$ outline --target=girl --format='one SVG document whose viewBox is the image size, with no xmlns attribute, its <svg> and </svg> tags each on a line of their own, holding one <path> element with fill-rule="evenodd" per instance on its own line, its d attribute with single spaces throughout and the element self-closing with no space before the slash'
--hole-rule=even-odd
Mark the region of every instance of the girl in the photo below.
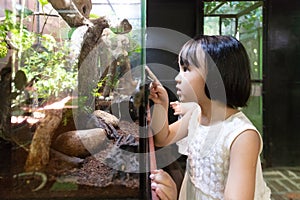
<svg viewBox="0 0 300 200">
<path fill-rule="evenodd" d="M 179 120 L 168 126 L 167 116 L 168 112 L 168 95 L 163 86 L 156 82 L 151 83 L 149 98 L 154 102 L 151 126 L 154 132 L 155 145 L 161 147 L 177 142 L 180 152 L 188 156 L 185 175 L 179 195 L 177 195 L 176 186 L 171 177 L 162 170 L 156 170 L 149 176 L 152 180 L 152 188 L 162 200 L 173 200 L 177 199 L 184 200 L 206 199 L 245 200 L 270 200 L 270 190 L 266 185 L 263 179 L 260 158 L 260 154 L 262 150 L 262 139 L 256 128 L 239 109 L 245 107 L 251 91 L 250 66 L 248 56 L 242 44 L 232 36 L 199 36 L 187 42 L 182 48 L 179 54 L 179 74 L 175 77 L 177 92 L 180 102 L 174 102 L 170 104 L 175 114 L 182 116 Z"/>
</svg>

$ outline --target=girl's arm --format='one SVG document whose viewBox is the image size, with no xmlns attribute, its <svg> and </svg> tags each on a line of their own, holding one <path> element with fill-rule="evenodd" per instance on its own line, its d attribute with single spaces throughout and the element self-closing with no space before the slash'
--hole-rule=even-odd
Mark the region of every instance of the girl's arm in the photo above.
<svg viewBox="0 0 300 200">
<path fill-rule="evenodd" d="M 163 109 L 159 104 L 155 104 L 154 107 L 152 115 L 151 125 L 154 135 L 154 137 L 155 145 L 159 147 L 167 146 L 168 145 L 174 143 L 183 138 L 187 135 L 188 129 L 188 124 L 190 119 L 191 113 L 191 112 L 187 113 L 187 114 L 182 116 L 182 118 L 175 122 L 169 125 L 168 124 L 168 111 Z"/>
<path fill-rule="evenodd" d="M 154 103 L 152 115 L 151 126 L 153 130 L 154 135 L 155 145 L 159 147 L 165 146 L 175 142 L 181 139 L 187 135 L 189 121 L 192 114 L 198 104 L 194 103 L 183 103 L 175 102 L 171 103 L 171 107 L 175 110 L 175 115 L 182 115 L 181 119 L 169 125 L 168 118 L 168 113 L 169 101 L 168 97 L 167 92 L 161 84 L 153 82 L 150 88 L 150 93 L 149 97 Z"/>
<path fill-rule="evenodd" d="M 233 143 L 231 147 L 230 156 L 230 161 L 229 172 L 225 190 L 225 200 L 241 200 L 239 199 L 248 200 L 253 200 L 255 191 L 256 169 L 260 148 L 260 139 L 257 132 L 253 130 L 246 130 L 237 137 Z"/>
<path fill-rule="evenodd" d="M 158 82 L 152 82 L 150 86 L 150 90 L 149 99 L 151 99 L 154 103 L 153 107 L 151 123 L 151 127 L 153 131 L 155 141 L 155 145 L 158 146 L 164 146 L 165 137 L 166 138 L 170 137 L 169 136 L 168 114 L 168 108 L 169 100 L 167 92 L 163 86 Z"/>
</svg>

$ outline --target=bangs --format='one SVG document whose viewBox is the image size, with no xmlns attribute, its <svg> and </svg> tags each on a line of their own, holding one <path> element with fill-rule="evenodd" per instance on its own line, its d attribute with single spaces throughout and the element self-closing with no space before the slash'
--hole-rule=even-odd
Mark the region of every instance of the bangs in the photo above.
<svg viewBox="0 0 300 200">
<path fill-rule="evenodd" d="M 206 54 L 202 47 L 201 43 L 200 42 L 193 39 L 192 39 L 186 43 L 182 48 L 179 54 L 179 64 L 183 66 L 187 66 L 192 65 L 198 68 L 205 69 L 206 71 L 206 58 L 205 54 Z"/>
</svg>

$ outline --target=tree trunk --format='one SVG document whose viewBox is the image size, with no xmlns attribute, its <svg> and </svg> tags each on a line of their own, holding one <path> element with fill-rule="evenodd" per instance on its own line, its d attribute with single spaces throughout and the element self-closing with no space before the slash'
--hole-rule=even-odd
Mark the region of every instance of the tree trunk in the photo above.
<svg viewBox="0 0 300 200">
<path fill-rule="evenodd" d="M 50 148 L 52 137 L 56 128 L 57 128 L 60 123 L 62 119 L 62 109 L 52 109 L 50 110 L 46 110 L 46 114 L 45 118 L 41 121 L 37 128 L 33 137 L 32 144 L 31 142 L 29 153 L 27 158 L 25 167 L 25 171 L 40 171 L 44 169 L 48 163 L 49 162 L 49 158 Z"/>
<path fill-rule="evenodd" d="M 3 139 L 8 139 L 10 138 L 11 126 L 11 93 L 12 73 L 12 61 L 10 56 L 9 61 L 5 67 L 0 71 L 1 78 L 0 79 L 0 97 L 1 95 L 0 102 L 0 116 L 1 114 L 0 123 L 0 137 L 5 138 Z"/>
<path fill-rule="evenodd" d="M 87 116 L 95 109 L 95 98 L 92 93 L 93 89 L 96 88 L 99 78 L 100 71 L 99 68 L 99 46 L 101 42 L 102 30 L 109 27 L 108 22 L 103 16 L 97 19 L 89 20 L 88 15 L 92 7 L 91 0 L 64 0 L 60 1 L 56 0 L 48 0 L 52 5 L 58 12 L 63 19 L 67 22 L 70 27 L 77 27 L 87 25 L 88 27 L 87 31 L 83 33 L 81 47 L 80 52 L 78 58 L 78 97 L 82 103 L 79 106 L 78 112 L 76 115 L 76 125 L 79 130 L 84 126 L 85 120 L 87 120 Z"/>
</svg>

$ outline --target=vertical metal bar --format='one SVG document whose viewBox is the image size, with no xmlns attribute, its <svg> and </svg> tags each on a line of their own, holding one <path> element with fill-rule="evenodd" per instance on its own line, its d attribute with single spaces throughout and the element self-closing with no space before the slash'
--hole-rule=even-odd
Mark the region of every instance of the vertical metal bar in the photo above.
<svg viewBox="0 0 300 200">
<path fill-rule="evenodd" d="M 149 162 L 150 168 L 151 172 L 152 171 L 157 169 L 157 166 L 155 154 L 155 150 L 153 137 L 153 133 L 149 125 L 148 128 L 148 134 L 149 152 L 149 158 L 150 164 Z M 151 121 L 151 117 L 149 103 L 147 106 L 147 124 L 150 125 Z M 159 198 L 156 194 L 154 190 L 151 190 L 151 194 L 152 200 L 159 200 Z"/>
<path fill-rule="evenodd" d="M 222 19 L 223 19 L 220 15 L 219 20 L 219 35 L 222 35 Z"/>
<path fill-rule="evenodd" d="M 140 195 L 140 199 L 146 200 L 150 200 L 151 198 L 151 189 L 149 177 L 149 158 L 148 154 L 149 150 L 149 144 L 147 136 L 146 123 L 146 115 L 145 108 L 142 103 L 139 109 L 139 128 L 140 126 L 139 133 L 139 162 L 140 184 L 139 189 Z"/>
<path fill-rule="evenodd" d="M 269 65 L 269 42 L 268 44 L 269 36 L 269 10 L 273 11 L 272 10 L 270 1 L 264 0 L 263 3 L 263 53 L 262 51 L 263 59 L 263 65 L 262 63 L 263 70 L 263 97 L 262 95 L 263 101 L 263 137 L 264 143 L 263 150 L 264 148 L 263 155 L 266 161 L 265 163 L 265 167 L 271 167 L 272 165 L 272 140 L 270 137 L 270 118 L 269 113 L 268 109 L 266 105 L 271 105 L 269 96 L 268 92 L 270 89 L 270 79 L 268 75 L 270 74 L 270 67 L 266 67 Z"/>
<path fill-rule="evenodd" d="M 139 108 L 139 164 L 139 169 L 140 177 L 139 195 L 140 199 L 145 200 L 151 200 L 151 188 L 149 176 L 149 158 L 148 154 L 149 150 L 149 144 L 147 134 L 146 106 L 148 103 L 148 97 L 145 91 L 145 74 L 146 52 L 146 43 L 145 39 L 146 25 L 146 0 L 141 0 L 141 44 L 142 48 L 141 55 L 141 63 L 142 67 L 141 76 L 142 88 L 139 89 L 144 92 L 144 100 L 141 104 Z"/>
<path fill-rule="evenodd" d="M 195 24 L 196 29 L 195 31 L 196 35 L 201 34 L 205 33 L 204 32 L 204 2 L 202 1 L 197 0 L 196 2 L 195 0 L 196 4 L 196 15 L 195 13 L 196 19 L 196 26 Z"/>
<path fill-rule="evenodd" d="M 238 17 L 233 18 L 235 19 L 235 31 L 234 36 L 237 37 L 238 29 Z"/>
</svg>

